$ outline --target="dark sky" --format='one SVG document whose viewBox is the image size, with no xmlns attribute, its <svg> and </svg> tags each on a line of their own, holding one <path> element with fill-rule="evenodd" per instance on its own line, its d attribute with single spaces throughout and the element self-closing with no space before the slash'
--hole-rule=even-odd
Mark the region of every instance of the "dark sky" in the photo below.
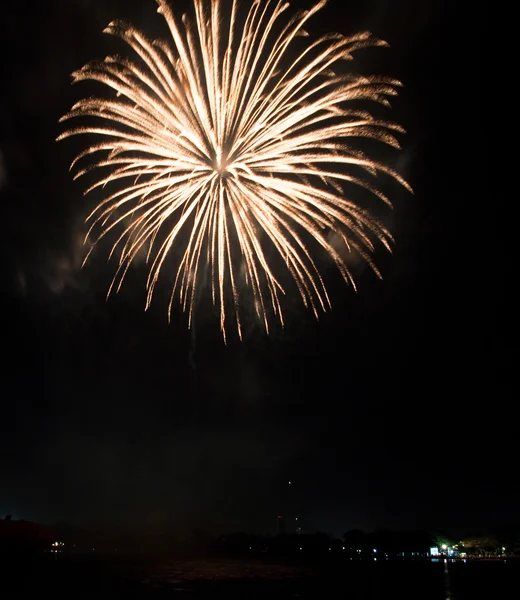
<svg viewBox="0 0 520 600">
<path fill-rule="evenodd" d="M 363 72 L 380 72 L 401 79 L 406 84 L 390 115 L 407 129 L 401 154 L 390 149 L 382 156 L 414 186 L 415 197 L 387 182 L 396 207 L 387 218 L 396 240 L 394 255 L 376 255 L 385 280 L 381 281 L 368 271 L 358 273 L 359 293 L 338 282 L 332 268 L 323 267 L 331 284 L 333 311 L 315 322 L 311 314 L 287 302 L 287 327 L 267 337 L 255 323 L 248 323 L 244 342 L 222 343 L 215 314 L 200 310 L 191 334 L 180 310 L 168 327 L 161 298 L 145 314 L 141 266 L 132 271 L 119 296 L 104 301 L 112 269 L 101 252 L 82 270 L 84 219 L 95 198 L 83 199 L 81 182 L 73 182 L 67 167 L 83 140 L 55 144 L 60 118 L 87 91 L 70 84 L 70 73 L 92 59 L 127 50 L 126 45 L 100 33 L 113 18 L 124 17 L 152 36 L 168 34 L 152 0 L 48 0 L 28 10 L 26 3 L 7 3 L 0 12 L 8 43 L 1 66 L 0 125 L 0 190 L 3 216 L 2 259 L 4 291 L 3 362 L 0 420 L 0 513 L 50 522 L 110 523 L 133 528 L 138 521 L 149 527 L 274 530 L 279 511 L 298 512 L 304 529 L 339 533 L 353 527 L 484 527 L 515 520 L 520 496 L 518 477 L 509 465 L 519 451 L 510 384 L 511 355 L 506 336 L 505 271 L 495 229 L 494 205 L 487 198 L 487 159 L 478 122 L 481 102 L 473 83 L 480 58 L 468 51 L 461 33 L 451 27 L 451 2 L 405 0 L 331 1 L 308 28 L 311 33 L 367 29 L 389 42 L 392 48 L 358 52 L 356 67 Z M 286 507 L 289 479 L 293 498 Z"/>
</svg>

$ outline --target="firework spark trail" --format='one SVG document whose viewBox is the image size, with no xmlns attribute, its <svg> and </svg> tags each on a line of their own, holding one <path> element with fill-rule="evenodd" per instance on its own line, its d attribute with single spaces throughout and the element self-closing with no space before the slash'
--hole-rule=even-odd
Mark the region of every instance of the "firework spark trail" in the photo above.
<svg viewBox="0 0 520 600">
<path fill-rule="evenodd" d="M 60 120 L 89 116 L 103 120 L 65 131 L 58 140 L 78 134 L 98 134 L 104 140 L 87 148 L 73 161 L 71 169 L 83 159 L 102 152 L 104 157 L 77 171 L 76 178 L 96 168 L 109 169 L 85 193 L 114 182 L 124 183 L 100 203 L 89 217 L 89 234 L 98 229 L 93 245 L 108 234 L 118 230 L 110 255 L 118 256 L 119 265 L 108 293 L 119 289 L 131 263 L 144 248 L 150 263 L 146 304 L 148 308 L 165 261 L 172 251 L 181 258 L 173 282 L 168 314 L 177 295 L 191 323 L 201 267 L 210 264 L 213 302 L 220 307 L 220 329 L 226 339 L 226 289 L 231 289 L 237 330 L 241 337 L 240 302 L 240 260 L 245 267 L 244 283 L 252 290 L 257 312 L 269 332 L 268 314 L 272 312 L 284 325 L 280 294 L 286 294 L 268 259 L 267 245 L 277 251 L 296 284 L 303 302 L 317 314 L 330 306 L 326 288 L 305 241 L 308 234 L 332 257 L 346 282 L 355 285 L 346 262 L 326 238 L 330 231 L 337 232 L 349 251 L 356 251 L 379 274 L 370 256 L 376 238 L 390 250 L 391 235 L 383 225 L 345 196 L 341 184 L 353 184 L 369 190 L 384 202 L 391 204 L 384 194 L 355 171 L 373 176 L 382 171 L 410 189 L 398 173 L 347 145 L 348 138 L 372 138 L 398 148 L 393 132 L 403 132 L 398 125 L 376 119 L 368 111 L 348 107 L 351 101 L 367 100 L 385 105 L 401 83 L 387 78 L 336 74 L 332 67 L 341 60 L 351 60 L 353 50 L 386 44 L 366 32 L 349 37 L 336 34 L 324 36 L 296 52 L 295 39 L 308 35 L 303 26 L 326 2 L 284 20 L 287 3 L 268 0 L 252 2 L 242 28 L 237 23 L 237 0 L 232 0 L 229 15 L 223 16 L 219 0 L 194 0 L 194 16 L 177 18 L 166 0 L 156 0 L 171 32 L 171 44 L 148 40 L 140 31 L 119 21 L 112 22 L 104 32 L 121 37 L 139 57 L 139 63 L 120 57 L 107 57 L 103 62 L 91 63 L 73 74 L 73 81 L 95 80 L 115 90 L 115 99 L 92 98 L 81 100 Z"/>
</svg>

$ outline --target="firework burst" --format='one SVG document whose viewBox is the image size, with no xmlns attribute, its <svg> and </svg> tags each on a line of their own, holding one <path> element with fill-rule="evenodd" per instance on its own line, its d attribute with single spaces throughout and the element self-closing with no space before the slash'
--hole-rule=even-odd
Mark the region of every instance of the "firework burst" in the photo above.
<svg viewBox="0 0 520 600">
<path fill-rule="evenodd" d="M 332 230 L 351 252 L 359 253 L 379 275 L 371 258 L 376 239 L 390 250 L 391 235 L 383 225 L 343 193 L 344 184 L 360 185 L 388 204 L 388 198 L 365 178 L 384 172 L 409 188 L 397 173 L 349 145 L 349 138 L 373 138 L 398 148 L 393 132 L 403 132 L 398 125 L 380 120 L 358 107 L 360 99 L 387 105 L 400 83 L 387 78 L 340 74 L 333 67 L 361 48 L 387 45 L 367 32 L 348 37 L 333 33 L 300 47 L 308 20 L 326 4 L 322 0 L 310 10 L 286 17 L 288 5 L 285 1 L 255 0 L 239 22 L 237 0 L 231 0 L 225 15 L 219 0 L 193 0 L 193 14 L 179 19 L 165 0 L 156 0 L 172 36 L 168 43 L 150 40 L 137 29 L 116 20 L 104 32 L 121 37 L 137 55 L 133 61 L 116 55 L 86 66 L 73 74 L 73 81 L 95 80 L 117 92 L 113 98 L 81 99 L 62 120 L 88 116 L 88 125 L 67 130 L 58 140 L 78 134 L 99 134 L 101 141 L 87 148 L 73 161 L 71 169 L 87 157 L 97 157 L 87 166 L 78 170 L 76 178 L 93 169 L 102 174 L 86 192 L 115 183 L 113 191 L 101 201 L 89 217 L 92 246 L 109 234 L 115 235 L 110 256 L 116 257 L 119 265 L 109 291 L 118 291 L 131 263 L 144 251 L 149 264 L 146 309 L 151 301 L 160 274 L 171 277 L 172 288 L 168 314 L 176 297 L 192 320 L 195 299 L 207 272 L 214 304 L 219 307 L 221 331 L 225 339 L 228 320 L 232 318 L 241 337 L 241 289 L 251 289 L 257 312 L 269 332 L 269 314 L 283 322 L 281 296 L 286 293 L 271 258 L 276 252 L 295 283 L 304 304 L 316 313 L 331 307 L 327 291 L 307 241 L 313 238 L 332 258 L 346 282 L 355 285 L 344 256 L 329 240 Z M 167 258 L 172 255 L 179 259 L 173 272 Z"/>
</svg>

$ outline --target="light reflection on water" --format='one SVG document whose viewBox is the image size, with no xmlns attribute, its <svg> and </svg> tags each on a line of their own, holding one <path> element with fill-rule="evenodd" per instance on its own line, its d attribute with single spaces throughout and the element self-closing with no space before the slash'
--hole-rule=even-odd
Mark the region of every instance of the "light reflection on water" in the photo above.
<svg viewBox="0 0 520 600">
<path fill-rule="evenodd" d="M 29 597 L 36 598 L 49 592 L 64 598 L 63 591 L 76 589 L 80 581 L 83 593 L 93 592 L 85 597 L 96 598 L 96 590 L 112 590 L 111 597 L 127 597 L 126 591 L 140 598 L 197 598 L 214 600 L 221 597 L 227 600 L 256 600 L 270 598 L 298 598 L 302 600 L 390 600 L 395 597 L 404 600 L 513 600 L 519 599 L 520 561 L 511 560 L 505 561 L 444 560 L 432 561 L 329 561 L 318 564 L 304 560 L 288 562 L 283 560 L 197 559 L 154 558 L 145 560 L 117 558 L 75 557 L 60 556 L 58 560 L 49 556 L 47 560 L 28 565 L 17 562 L 7 571 L 20 591 L 20 598 Z M 3 600 L 3 589 L 0 583 L 0 596 Z"/>
<path fill-rule="evenodd" d="M 449 568 L 447 559 L 444 559 L 444 594 L 445 600 L 456 600 L 452 592 L 451 580 Z"/>
<path fill-rule="evenodd" d="M 192 565 L 188 563 L 157 565 L 147 583 L 178 591 L 179 585 L 206 598 L 205 593 L 216 589 L 207 585 L 210 581 L 219 586 L 219 590 L 230 599 L 236 597 L 229 593 L 240 586 L 245 598 L 256 598 L 260 592 L 270 595 L 285 592 L 287 597 L 312 598 L 347 598 L 351 600 L 381 600 L 396 597 L 406 600 L 476 600 L 481 597 L 492 600 L 496 597 L 493 593 L 480 596 L 483 586 L 489 590 L 497 590 L 502 584 L 498 562 L 488 564 L 441 558 L 435 561 L 406 562 L 368 561 L 347 562 L 322 572 L 310 573 L 311 565 L 303 562 L 290 568 L 246 561 L 206 561 Z M 333 592 L 339 586 L 347 593 L 344 597 Z M 507 600 L 501 595 L 500 600 Z"/>
</svg>

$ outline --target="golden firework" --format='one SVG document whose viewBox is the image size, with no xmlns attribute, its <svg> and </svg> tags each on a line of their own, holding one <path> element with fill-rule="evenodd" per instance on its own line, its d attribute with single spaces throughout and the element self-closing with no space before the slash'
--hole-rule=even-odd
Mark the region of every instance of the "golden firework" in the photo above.
<svg viewBox="0 0 520 600">
<path fill-rule="evenodd" d="M 139 58 L 107 57 L 103 62 L 91 63 L 73 74 L 73 81 L 95 80 L 115 90 L 115 97 L 82 99 L 61 120 L 93 116 L 92 124 L 68 130 L 57 139 L 79 134 L 97 134 L 103 140 L 85 150 L 73 161 L 71 169 L 83 158 L 96 154 L 97 160 L 77 173 L 76 178 L 96 167 L 106 171 L 87 191 L 119 182 L 115 190 L 101 201 L 89 217 L 89 235 L 98 232 L 92 245 L 113 231 L 116 235 L 110 256 L 117 256 L 119 265 L 109 292 L 120 288 L 131 262 L 144 250 L 149 264 L 146 309 L 149 305 L 157 282 L 169 255 L 179 257 L 173 275 L 169 314 L 176 295 L 191 319 L 204 265 L 209 265 L 213 302 L 219 307 L 221 332 L 226 338 L 226 315 L 230 312 L 241 336 L 241 289 L 251 289 L 256 310 L 269 332 L 268 314 L 273 314 L 283 323 L 281 296 L 285 291 L 270 259 L 275 251 L 296 283 L 303 302 L 316 313 L 331 307 L 326 288 L 306 241 L 313 238 L 333 259 L 347 283 L 354 283 L 348 266 L 328 234 L 333 231 L 350 252 L 357 252 L 378 272 L 370 256 L 377 238 L 388 248 L 392 238 L 384 226 L 342 192 L 345 183 L 363 186 L 389 205 L 389 200 L 379 189 L 355 173 L 387 173 L 409 189 L 398 173 L 347 144 L 349 138 L 373 138 L 399 148 L 393 133 L 403 131 L 398 125 L 381 120 L 359 107 L 360 99 L 387 105 L 400 82 L 387 78 L 346 75 L 332 70 L 340 61 L 352 59 L 352 52 L 363 47 L 387 45 L 366 32 L 349 37 L 333 33 L 301 47 L 306 24 L 327 2 L 321 1 L 311 9 L 287 18 L 288 2 L 255 0 L 239 22 L 237 0 L 231 0 L 225 16 L 219 0 L 193 0 L 193 14 L 179 19 L 165 0 L 156 0 L 171 32 L 171 42 L 151 41 L 137 29 L 115 20 L 104 31 L 121 37 Z M 233 311 L 226 309 L 226 289 L 231 291 Z"/>
</svg>

